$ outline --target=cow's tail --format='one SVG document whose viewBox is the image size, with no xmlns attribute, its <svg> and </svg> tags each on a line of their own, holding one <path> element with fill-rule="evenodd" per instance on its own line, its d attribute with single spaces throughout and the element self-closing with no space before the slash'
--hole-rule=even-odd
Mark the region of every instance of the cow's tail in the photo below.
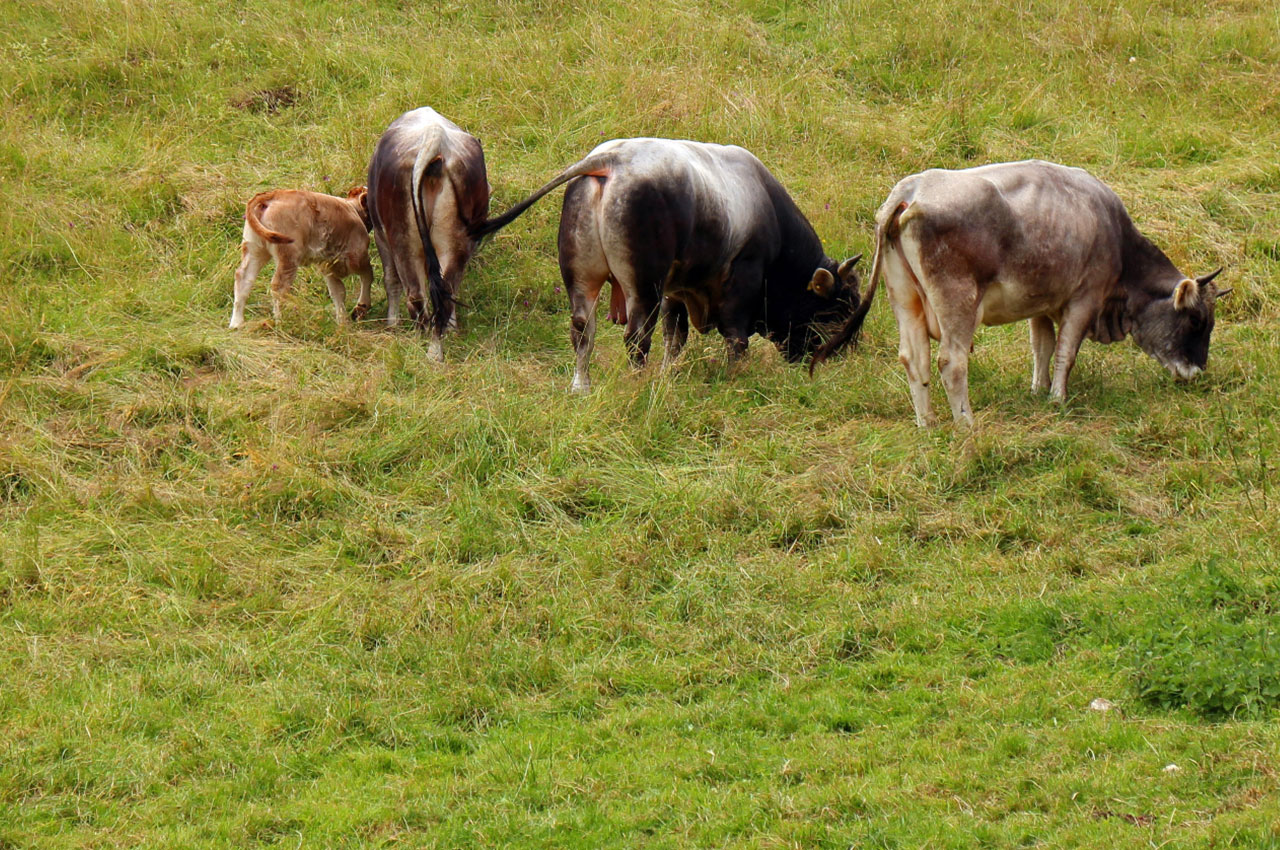
<svg viewBox="0 0 1280 850">
<path fill-rule="evenodd" d="M 815 352 L 810 362 L 809 371 L 811 377 L 817 365 L 824 361 L 851 343 L 856 346 L 859 334 L 872 303 L 882 270 L 883 255 L 888 243 L 896 239 L 900 232 L 899 217 L 907 206 L 907 202 L 900 202 L 894 207 L 893 211 L 885 221 L 877 223 L 875 233 L 875 247 L 867 290 L 851 315 L 837 333 Z"/>
<path fill-rule="evenodd" d="M 612 151 L 589 156 L 571 166 L 539 189 L 498 216 L 489 218 L 470 227 L 469 234 L 474 240 L 495 232 L 509 224 L 544 196 L 558 187 L 578 177 L 587 176 L 603 177 L 608 175 L 616 159 Z"/>
<path fill-rule="evenodd" d="M 426 262 L 428 294 L 431 305 L 431 321 L 438 335 L 443 335 L 446 329 L 453 301 L 452 294 L 443 278 L 441 266 L 430 237 L 430 219 L 422 197 L 423 182 L 427 180 L 438 181 L 444 174 L 443 152 L 442 147 L 443 135 L 438 127 L 432 127 L 427 130 L 414 162 L 410 189 L 414 215 Z"/>
<path fill-rule="evenodd" d="M 269 200 L 274 196 L 274 192 L 258 193 L 247 202 L 245 217 L 246 221 L 252 230 L 262 239 L 272 243 L 281 244 L 294 242 L 293 238 L 266 228 L 260 220 L 260 215 Z"/>
</svg>

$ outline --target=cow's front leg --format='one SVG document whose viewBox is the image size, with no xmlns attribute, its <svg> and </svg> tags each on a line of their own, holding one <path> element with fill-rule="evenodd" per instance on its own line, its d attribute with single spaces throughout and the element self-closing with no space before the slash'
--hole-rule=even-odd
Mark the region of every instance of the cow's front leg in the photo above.
<svg viewBox="0 0 1280 850">
<path fill-rule="evenodd" d="M 1032 393 L 1046 392 L 1050 386 L 1050 370 L 1055 344 L 1055 330 L 1052 320 L 1044 316 L 1031 318 L 1029 324 L 1033 366 L 1031 385 Z"/>
<path fill-rule="evenodd" d="M 664 333 L 664 356 L 662 366 L 664 370 L 671 367 L 682 351 L 687 342 L 688 335 L 689 319 L 687 306 L 682 301 L 675 301 L 669 298 L 664 298 L 662 304 L 662 310 Z"/>
<path fill-rule="evenodd" d="M 341 325 L 347 323 L 348 319 L 345 306 L 346 288 L 342 278 L 330 271 L 325 271 L 324 276 L 334 309 L 336 322 Z"/>
<path fill-rule="evenodd" d="M 1058 403 L 1065 402 L 1068 379 L 1080 346 L 1093 320 L 1095 310 L 1078 305 L 1073 305 L 1067 309 L 1060 323 L 1055 351 L 1053 376 L 1050 393 L 1051 400 Z"/>
</svg>

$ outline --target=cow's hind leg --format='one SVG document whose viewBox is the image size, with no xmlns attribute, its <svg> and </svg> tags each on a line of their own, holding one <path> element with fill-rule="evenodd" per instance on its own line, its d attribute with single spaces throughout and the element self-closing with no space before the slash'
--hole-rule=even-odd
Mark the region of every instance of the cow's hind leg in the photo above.
<svg viewBox="0 0 1280 850">
<path fill-rule="evenodd" d="M 375 230 L 375 241 L 382 261 L 385 293 L 387 298 L 387 308 L 386 323 L 388 327 L 394 327 L 398 325 L 400 303 L 403 291 L 403 281 L 400 274 L 396 256 L 385 233 L 380 228 Z"/>
<path fill-rule="evenodd" d="M 661 298 L 660 291 L 661 282 L 637 283 L 635 294 L 627 298 L 627 323 L 624 335 L 624 340 L 631 364 L 635 368 L 642 368 L 645 364 L 650 350 L 653 333 L 656 327 Z"/>
<path fill-rule="evenodd" d="M 663 369 L 670 368 L 679 356 L 687 342 L 689 329 L 689 318 L 687 306 L 681 301 L 668 298 L 664 298 L 662 304 L 662 311 L 665 349 L 662 365 Z"/>
<path fill-rule="evenodd" d="M 900 252 L 892 248 L 887 248 L 883 258 L 886 287 L 899 331 L 899 359 L 906 372 L 917 425 L 923 427 L 938 424 L 928 395 L 931 374 L 930 353 L 930 338 L 923 296 L 918 284 Z"/>
<path fill-rule="evenodd" d="M 1032 393 L 1046 392 L 1050 386 L 1050 368 L 1055 346 L 1055 332 L 1052 320 L 1044 315 L 1030 319 L 1030 343 L 1032 351 L 1033 369 L 1031 388 Z"/>
<path fill-rule="evenodd" d="M 298 268 L 294 252 L 285 250 L 283 246 L 278 246 L 276 267 L 271 283 L 273 318 L 278 322 L 281 317 L 281 310 L 284 302 L 289 299 Z"/>
<path fill-rule="evenodd" d="M 335 321 L 339 324 L 346 324 L 348 320 L 345 304 L 346 296 L 346 289 L 343 279 L 331 271 L 325 271 L 324 276 L 335 312 Z"/>
<path fill-rule="evenodd" d="M 571 321 L 570 338 L 575 354 L 575 370 L 570 390 L 576 393 L 588 393 L 591 388 L 589 371 L 591 354 L 593 350 L 597 324 L 596 307 L 603 279 L 598 281 L 575 279 L 571 274 L 562 273 L 565 286 L 569 293 L 571 308 Z"/>
<path fill-rule="evenodd" d="M 233 330 L 242 327 L 244 323 L 244 311 L 251 288 L 262 267 L 269 258 L 269 252 L 259 246 L 243 242 L 241 246 L 242 259 L 235 273 L 233 310 L 229 325 Z"/>
<path fill-rule="evenodd" d="M 352 267 L 354 272 L 360 277 L 360 288 L 357 303 L 352 309 L 350 318 L 354 321 L 362 321 L 367 315 L 371 305 L 371 293 L 374 277 L 372 265 L 367 252 L 362 256 L 357 258 Z"/>
<path fill-rule="evenodd" d="M 970 299 L 960 303 L 935 306 L 941 333 L 938 357 L 939 370 L 949 401 L 954 421 L 959 424 L 972 426 L 973 418 L 968 388 L 968 365 L 976 324 L 976 304 Z M 976 284 L 972 288 L 976 294 Z"/>
<path fill-rule="evenodd" d="M 597 303 L 602 287 L 611 274 L 601 245 L 594 207 L 599 198 L 599 186 L 596 180 L 588 178 L 575 181 L 569 185 L 565 195 L 559 231 L 559 263 L 563 282 L 570 301 L 571 311 L 570 339 L 575 353 L 575 369 L 571 390 L 576 393 L 588 393 L 591 388 L 589 370 L 597 326 Z"/>
</svg>

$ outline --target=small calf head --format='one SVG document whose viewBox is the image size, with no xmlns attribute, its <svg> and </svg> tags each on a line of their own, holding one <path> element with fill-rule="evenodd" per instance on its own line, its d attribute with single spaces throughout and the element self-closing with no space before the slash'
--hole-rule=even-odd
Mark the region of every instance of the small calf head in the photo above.
<svg viewBox="0 0 1280 850">
<path fill-rule="evenodd" d="M 367 231 L 372 231 L 372 222 L 368 204 L 368 192 L 366 186 L 353 186 L 348 191 L 346 197 L 349 202 L 353 205 L 365 226 Z"/>
<path fill-rule="evenodd" d="M 1134 315 L 1133 336 L 1138 345 L 1176 376 L 1183 379 L 1193 378 L 1207 366 L 1209 343 L 1215 320 L 1216 299 L 1226 296 L 1231 289 L 1219 290 L 1213 282 L 1220 270 L 1196 279 L 1187 278 L 1180 281 L 1169 296 L 1152 300 Z"/>
</svg>

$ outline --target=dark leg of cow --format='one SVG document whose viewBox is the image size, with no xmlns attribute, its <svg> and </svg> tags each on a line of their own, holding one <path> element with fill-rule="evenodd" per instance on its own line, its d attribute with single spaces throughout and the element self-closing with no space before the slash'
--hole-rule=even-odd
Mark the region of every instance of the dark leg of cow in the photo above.
<svg viewBox="0 0 1280 850">
<path fill-rule="evenodd" d="M 1041 316 L 1030 319 L 1030 339 L 1033 361 L 1033 372 L 1030 390 L 1034 393 L 1046 392 L 1050 386 L 1050 370 L 1055 344 L 1055 332 L 1052 320 L 1047 317 Z"/>
<path fill-rule="evenodd" d="M 724 293 L 720 306 L 719 330 L 726 341 L 727 366 L 730 373 L 735 372 L 745 358 L 755 317 L 754 308 L 757 293 L 763 292 L 763 264 L 753 256 L 743 255 L 734 260 L 723 286 Z"/>
<path fill-rule="evenodd" d="M 624 339 L 631 364 L 634 368 L 642 368 L 646 363 L 658 317 L 660 300 L 651 293 L 640 293 L 633 299 L 628 299 L 627 310 L 627 323 Z"/>
<path fill-rule="evenodd" d="M 1060 323 L 1054 361 L 1054 371 L 1050 394 L 1051 400 L 1060 403 L 1065 401 L 1068 378 L 1075 361 L 1080 346 L 1093 320 L 1096 310 L 1093 305 L 1083 306 L 1073 303 L 1066 310 Z"/>
<path fill-rule="evenodd" d="M 664 298 L 662 304 L 665 349 L 662 367 L 666 369 L 671 367 L 680 354 L 687 342 L 689 327 L 689 318 L 687 306 L 681 301 Z"/>
</svg>

